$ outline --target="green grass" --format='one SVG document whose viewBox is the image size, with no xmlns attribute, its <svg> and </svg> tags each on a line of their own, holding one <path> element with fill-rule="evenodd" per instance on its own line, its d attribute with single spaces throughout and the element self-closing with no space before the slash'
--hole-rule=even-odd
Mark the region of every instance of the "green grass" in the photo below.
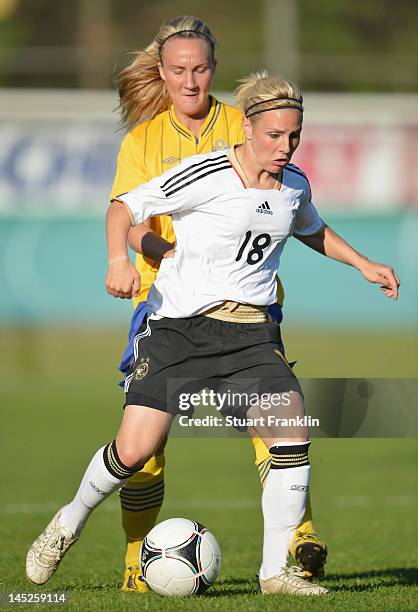
<svg viewBox="0 0 418 612">
<path fill-rule="evenodd" d="M 124 545 L 116 496 L 106 501 L 91 518 L 79 543 L 72 549 L 54 578 L 42 589 L 27 584 L 24 574 L 24 561 L 27 548 L 58 507 L 69 500 L 92 453 L 100 445 L 112 439 L 121 416 L 121 394 L 115 384 L 118 378 L 114 367 L 124 343 L 124 331 L 51 330 L 21 330 L 0 330 L 2 340 L 1 431 L 3 465 L 1 482 L 0 533 L 0 591 L 47 592 L 65 590 L 69 598 L 68 610 L 248 610 L 381 610 L 414 610 L 418 609 L 417 498 L 416 488 L 417 442 L 411 439 L 315 439 L 311 451 L 313 508 L 316 527 L 329 546 L 329 560 L 323 584 L 331 589 L 330 595 L 319 600 L 257 595 L 255 575 L 260 564 L 262 524 L 259 505 L 260 488 L 253 462 L 252 444 L 245 439 L 171 438 L 167 450 L 167 493 L 160 519 L 176 516 L 192 517 L 212 528 L 221 545 L 223 558 L 219 580 L 204 596 L 182 600 L 164 599 L 152 593 L 144 596 L 120 593 L 116 587 L 122 576 Z M 306 377 L 337 376 L 396 377 L 416 376 L 417 338 L 414 334 L 317 333 L 308 330 L 285 335 L 289 358 L 300 358 L 298 374 Z"/>
</svg>

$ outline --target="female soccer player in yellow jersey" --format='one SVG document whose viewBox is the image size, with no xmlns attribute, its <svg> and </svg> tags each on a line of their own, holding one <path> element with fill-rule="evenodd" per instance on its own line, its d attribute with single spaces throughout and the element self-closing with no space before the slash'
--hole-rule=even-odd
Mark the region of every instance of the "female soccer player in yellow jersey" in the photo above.
<svg viewBox="0 0 418 612">
<path fill-rule="evenodd" d="M 208 26 L 193 16 L 175 17 L 163 25 L 152 43 L 120 74 L 120 96 L 123 121 L 129 130 L 121 145 L 111 199 L 130 190 L 175 166 L 183 159 L 196 154 L 226 149 L 243 141 L 242 114 L 238 109 L 220 102 L 209 94 L 216 66 L 214 51 L 216 41 Z M 164 455 L 163 449 L 123 486 L 120 492 L 123 525 L 127 541 L 124 576 L 122 590 L 136 592 L 146 590 L 146 585 L 141 579 L 138 561 L 140 547 L 144 537 L 154 525 L 163 501 L 164 489 Z M 312 522 L 309 496 L 306 514 L 292 541 L 291 551 L 308 575 L 321 575 L 326 558 L 326 548 L 316 535 Z M 130 344 L 122 360 L 121 369 L 126 373 L 133 358 L 132 341 L 145 316 L 145 302 L 160 265 L 161 254 L 149 253 L 153 259 L 137 254 L 136 265 L 141 275 L 141 286 L 139 294 L 134 300 L 135 311 L 130 334 Z M 170 216 L 160 216 L 151 218 L 149 227 L 166 241 L 173 243 L 175 238 Z M 267 449 L 260 438 L 253 438 L 257 463 L 262 484 L 267 476 L 271 460 Z M 271 315 L 279 324 L 281 319 L 282 287 L 278 279 L 278 303 L 271 307 Z M 162 251 L 168 247 L 162 241 Z M 135 243 L 134 234 L 130 243 Z"/>
</svg>

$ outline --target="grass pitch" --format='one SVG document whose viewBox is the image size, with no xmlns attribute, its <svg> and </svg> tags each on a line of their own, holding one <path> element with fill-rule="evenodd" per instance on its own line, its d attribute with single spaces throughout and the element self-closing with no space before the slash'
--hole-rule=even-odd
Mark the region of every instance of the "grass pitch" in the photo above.
<svg viewBox="0 0 418 612">
<path fill-rule="evenodd" d="M 55 576 L 45 587 L 37 588 L 25 581 L 24 562 L 27 548 L 59 507 L 68 501 L 73 494 L 87 462 L 96 448 L 112 439 L 120 419 L 121 393 L 116 386 L 117 376 L 114 366 L 124 345 L 124 331 L 1 330 L 2 342 L 1 387 L 3 468 L 1 481 L 0 532 L 0 592 L 38 592 L 67 591 L 69 610 L 278 610 L 377 610 L 381 611 L 418 609 L 417 498 L 416 488 L 417 442 L 411 439 L 315 439 L 311 449 L 313 510 L 316 527 L 330 548 L 324 583 L 332 592 L 322 599 L 258 595 L 255 576 L 260 563 L 262 526 L 260 506 L 260 487 L 253 461 L 252 445 L 247 439 L 171 438 L 167 450 L 167 493 L 160 520 L 174 516 L 192 517 L 211 528 L 220 542 L 223 558 L 219 580 L 205 595 L 184 600 L 165 599 L 155 594 L 139 595 L 121 593 L 116 587 L 122 578 L 124 546 L 117 496 L 111 497 L 94 513 L 77 545 L 71 550 Z M 353 333 L 317 334 L 307 331 L 296 334 L 289 331 L 286 338 L 289 359 L 300 358 L 298 373 L 301 377 L 331 376 L 416 377 L 417 337 L 412 334 L 398 335 Z M 44 608 L 39 604 L 25 609 Z"/>
</svg>

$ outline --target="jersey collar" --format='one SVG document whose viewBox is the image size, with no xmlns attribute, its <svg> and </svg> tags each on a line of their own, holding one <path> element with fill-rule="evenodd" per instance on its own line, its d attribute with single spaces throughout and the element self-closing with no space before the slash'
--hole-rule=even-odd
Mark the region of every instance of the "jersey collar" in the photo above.
<svg viewBox="0 0 418 612">
<path fill-rule="evenodd" d="M 240 179 L 245 189 L 251 188 L 251 186 L 243 172 L 237 158 L 235 150 L 235 145 L 227 150 L 226 154 L 233 168 Z"/>
<path fill-rule="evenodd" d="M 196 144 L 200 142 L 203 137 L 213 128 L 220 113 L 221 103 L 212 96 L 210 96 L 211 105 L 207 116 L 201 128 Z M 196 138 L 193 133 L 180 122 L 177 118 L 174 111 L 173 105 L 172 104 L 168 110 L 170 122 L 179 133 L 187 139 L 196 141 Z"/>
</svg>

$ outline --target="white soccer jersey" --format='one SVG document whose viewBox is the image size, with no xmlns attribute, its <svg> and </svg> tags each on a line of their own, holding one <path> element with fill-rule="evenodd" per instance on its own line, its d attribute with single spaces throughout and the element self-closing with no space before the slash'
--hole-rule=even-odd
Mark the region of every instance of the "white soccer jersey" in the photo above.
<svg viewBox="0 0 418 612">
<path fill-rule="evenodd" d="M 199 314 L 227 300 L 254 305 L 268 305 L 275 302 L 277 288 L 276 275 L 281 254 L 287 239 L 291 234 L 310 235 L 319 231 L 324 224 L 312 203 L 309 183 L 304 173 L 292 164 L 284 167 L 281 188 L 266 190 L 247 188 L 234 165 L 234 152 L 218 152 L 188 158 L 176 167 L 132 191 L 117 197 L 129 207 L 135 223 L 140 223 L 150 216 L 171 215 L 177 240 L 174 257 L 162 260 L 158 275 L 149 293 L 146 309 L 152 318 L 168 317 L 173 318 L 187 317 Z"/>
</svg>

